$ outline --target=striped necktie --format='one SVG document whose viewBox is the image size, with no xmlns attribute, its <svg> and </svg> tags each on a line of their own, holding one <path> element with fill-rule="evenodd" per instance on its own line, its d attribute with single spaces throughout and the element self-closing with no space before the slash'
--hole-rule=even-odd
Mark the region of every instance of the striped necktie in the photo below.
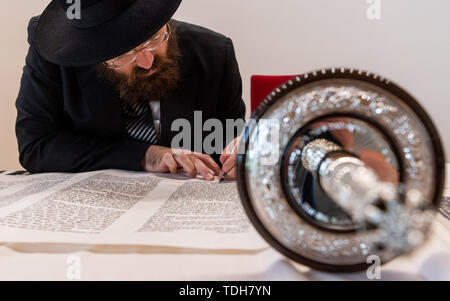
<svg viewBox="0 0 450 301">
<path fill-rule="evenodd" d="M 122 101 L 122 110 L 124 117 L 125 126 L 129 136 L 133 139 L 141 141 L 152 144 L 157 144 L 158 140 L 153 122 L 152 112 L 149 103 L 145 104 L 137 103 L 132 105 Z"/>
</svg>

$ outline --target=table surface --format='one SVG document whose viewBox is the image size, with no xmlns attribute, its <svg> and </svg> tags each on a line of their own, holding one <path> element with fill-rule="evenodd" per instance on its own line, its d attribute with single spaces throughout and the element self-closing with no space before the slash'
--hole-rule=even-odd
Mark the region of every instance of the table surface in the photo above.
<svg viewBox="0 0 450 301">
<path fill-rule="evenodd" d="M 115 246 L 52 244 L 0 244 L 0 280 L 71 280 L 67 273 L 73 268 L 73 258 L 79 259 L 80 280 L 248 280 L 368 280 L 366 272 L 339 274 L 316 271 L 290 261 L 271 248 L 260 251 L 239 251 L 225 252 L 190 250 L 171 248 L 136 246 Z M 442 211 L 435 221 L 429 238 L 426 244 L 412 254 L 400 257 L 382 266 L 381 280 L 450 280 L 450 222 Z M 446 191 L 449 196 L 450 188 L 448 179 Z M 447 201 L 447 215 L 450 212 Z"/>
</svg>

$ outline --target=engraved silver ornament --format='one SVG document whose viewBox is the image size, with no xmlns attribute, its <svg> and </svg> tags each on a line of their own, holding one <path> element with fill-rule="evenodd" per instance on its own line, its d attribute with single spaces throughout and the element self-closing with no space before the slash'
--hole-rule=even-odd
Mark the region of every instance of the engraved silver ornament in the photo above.
<svg viewBox="0 0 450 301">
<path fill-rule="evenodd" d="M 241 138 L 242 154 L 238 156 L 238 187 L 245 210 L 259 233 L 274 247 L 289 258 L 317 269 L 342 272 L 367 269 L 367 256 L 378 255 L 383 263 L 414 250 L 424 243 L 442 194 L 445 163 L 441 141 L 428 115 L 410 95 L 398 86 L 378 75 L 356 69 L 334 68 L 308 73 L 288 81 L 269 95 L 252 115 L 253 120 Z"/>
</svg>

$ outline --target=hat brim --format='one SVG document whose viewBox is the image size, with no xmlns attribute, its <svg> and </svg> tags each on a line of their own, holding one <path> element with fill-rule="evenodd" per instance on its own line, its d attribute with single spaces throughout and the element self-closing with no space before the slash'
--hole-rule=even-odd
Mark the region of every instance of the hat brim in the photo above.
<svg viewBox="0 0 450 301">
<path fill-rule="evenodd" d="M 138 0 L 118 16 L 96 27 L 84 29 L 75 27 L 69 19 L 58 1 L 52 1 L 40 16 L 36 31 L 36 49 L 43 58 L 55 64 L 72 67 L 96 64 L 111 59 L 137 47 L 148 39 L 164 26 L 174 15 L 182 0 Z"/>
</svg>

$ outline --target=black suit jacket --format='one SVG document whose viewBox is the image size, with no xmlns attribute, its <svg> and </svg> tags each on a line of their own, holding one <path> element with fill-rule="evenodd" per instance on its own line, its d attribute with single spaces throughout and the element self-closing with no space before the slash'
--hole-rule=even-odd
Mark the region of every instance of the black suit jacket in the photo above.
<svg viewBox="0 0 450 301">
<path fill-rule="evenodd" d="M 105 169 L 141 170 L 141 162 L 150 144 L 130 139 L 124 126 L 119 97 L 115 89 L 106 82 L 97 72 L 96 66 L 70 67 L 58 66 L 44 60 L 36 51 L 34 45 L 35 30 L 39 17 L 33 17 L 30 22 L 28 29 L 29 50 L 23 72 L 20 91 L 16 103 L 17 113 L 16 132 L 22 166 L 31 173 L 48 172 L 80 172 Z M 194 129 L 194 111 L 202 111 L 203 119 L 216 118 L 224 122 L 228 119 L 245 118 L 245 107 L 242 97 L 242 83 L 231 39 L 204 28 L 175 20 L 179 45 L 182 56 L 181 63 L 181 80 L 179 86 L 172 95 L 161 101 L 161 138 L 160 145 L 170 147 L 172 139 L 178 132 L 171 132 L 172 121 L 183 117 L 192 123 L 192 136 L 202 134 Z M 212 157 L 218 162 L 218 155 Z M 203 137 L 209 133 L 202 133 Z"/>
</svg>

